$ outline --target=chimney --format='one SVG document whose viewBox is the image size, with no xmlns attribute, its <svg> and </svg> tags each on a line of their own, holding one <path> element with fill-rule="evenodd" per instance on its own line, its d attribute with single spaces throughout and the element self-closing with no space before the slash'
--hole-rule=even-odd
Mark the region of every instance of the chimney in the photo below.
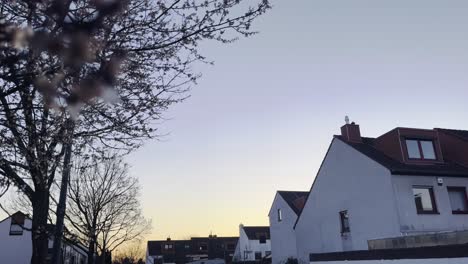
<svg viewBox="0 0 468 264">
<path fill-rule="evenodd" d="M 348 123 L 341 127 L 341 134 L 344 139 L 351 142 L 362 143 L 362 138 L 361 138 L 359 125 L 358 125 L 353 122 L 350 124 Z"/>
<path fill-rule="evenodd" d="M 165 240 L 170 241 L 171 241 L 171 238 L 169 237 Z"/>
</svg>

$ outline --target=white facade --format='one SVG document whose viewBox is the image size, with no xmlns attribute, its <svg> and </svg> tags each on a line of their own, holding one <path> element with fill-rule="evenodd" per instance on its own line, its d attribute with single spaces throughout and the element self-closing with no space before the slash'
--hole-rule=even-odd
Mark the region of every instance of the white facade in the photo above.
<svg viewBox="0 0 468 264">
<path fill-rule="evenodd" d="M 32 247 L 31 232 L 24 229 L 12 227 L 12 219 L 9 217 L 0 222 L 0 263 L 25 264 L 29 264 L 32 256 Z M 82 248 L 68 243 L 64 243 L 64 264 L 83 264 L 87 262 L 87 258 L 86 251 Z M 27 218 L 24 221 L 24 227 L 30 229 L 32 225 L 32 221 Z M 52 238 L 49 242 L 49 248 L 52 248 L 53 243 Z"/>
<path fill-rule="evenodd" d="M 295 228 L 296 234 L 298 258 L 304 262 L 309 262 L 309 253 L 316 253 L 355 250 L 367 250 L 367 239 L 396 236 L 400 234 L 398 223 L 396 205 L 393 197 L 390 171 L 340 140 L 335 138 L 332 142 L 327 154 L 313 184 L 310 194 Z M 348 210 L 351 234 L 345 236 L 341 234 L 339 211 Z"/>
<path fill-rule="evenodd" d="M 27 231 L 23 231 L 23 235 L 10 235 L 11 218 L 5 218 L 0 224 L 0 259 L 2 263 L 11 263 L 26 264 L 30 263 L 32 254 L 32 247 L 31 234 Z M 27 228 L 31 228 L 32 224 L 30 220 L 26 219 L 24 225 Z"/>
<path fill-rule="evenodd" d="M 147 247 L 146 254 L 146 264 L 155 264 L 157 262 L 157 258 L 163 259 L 162 258 L 162 256 L 151 256 L 149 255 L 149 251 Z"/>
<path fill-rule="evenodd" d="M 297 256 L 296 239 L 294 225 L 297 219 L 297 215 L 281 195 L 281 194 L 277 192 L 274 199 L 272 206 L 269 213 L 269 217 L 271 241 L 272 264 L 278 264 L 285 263 L 288 258 L 296 258 Z"/>
<path fill-rule="evenodd" d="M 468 229 L 468 214 L 452 214 L 446 186 L 468 187 L 468 178 L 457 177 L 392 175 L 388 169 L 383 166 L 341 140 L 334 138 L 321 167 L 313 184 L 307 201 L 295 227 L 298 259 L 302 262 L 309 262 L 309 254 L 340 251 L 363 250 L 368 250 L 367 240 L 403 236 L 401 235 L 444 231 L 463 230 Z M 435 202 L 439 210 L 438 214 L 417 214 L 412 187 L 420 185 L 433 187 Z M 341 211 L 347 211 L 350 231 L 342 234 L 340 219 Z M 437 180 L 442 179 L 443 185 L 438 187 Z"/>
<path fill-rule="evenodd" d="M 239 238 L 234 255 L 233 260 L 236 261 L 254 261 L 259 260 L 256 255 L 261 257 L 259 258 L 263 258 L 271 254 L 271 242 L 269 238 L 269 231 L 268 227 L 259 227 L 264 229 L 266 229 L 268 233 L 266 239 L 259 239 L 259 237 L 250 237 L 247 234 L 245 229 L 252 228 L 260 228 L 258 227 L 245 227 L 241 224 L 239 227 Z M 266 233 L 263 230 L 262 233 Z M 259 236 L 262 234 L 258 233 Z"/>
</svg>

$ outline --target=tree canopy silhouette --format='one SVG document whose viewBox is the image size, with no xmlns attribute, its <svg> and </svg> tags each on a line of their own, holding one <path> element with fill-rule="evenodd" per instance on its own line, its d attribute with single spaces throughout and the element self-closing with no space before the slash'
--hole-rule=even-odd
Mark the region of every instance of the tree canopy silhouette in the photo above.
<svg viewBox="0 0 468 264">
<path fill-rule="evenodd" d="M 82 155 L 90 149 L 94 152 L 112 149 L 130 151 L 139 147 L 144 140 L 156 136 L 155 122 L 169 106 L 184 99 L 188 90 L 201 75 L 191 67 L 196 63 L 209 61 L 199 52 L 198 45 L 203 40 L 213 40 L 228 44 L 240 36 L 252 36 L 251 23 L 270 8 L 269 0 L 171 0 L 24 0 L 20 1 L 1 1 L 0 6 L 0 171 L 2 185 L 14 185 L 30 199 L 33 209 L 32 241 L 33 245 L 32 263 L 45 263 L 47 257 L 48 235 L 45 227 L 49 209 L 50 187 L 55 180 L 57 171 L 61 168 L 64 152 L 73 142 L 73 152 Z"/>
</svg>

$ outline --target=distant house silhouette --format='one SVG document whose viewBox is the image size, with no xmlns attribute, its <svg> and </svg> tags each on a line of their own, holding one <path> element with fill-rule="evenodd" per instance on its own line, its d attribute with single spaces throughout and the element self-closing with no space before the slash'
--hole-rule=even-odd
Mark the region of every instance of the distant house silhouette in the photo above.
<svg viewBox="0 0 468 264">
<path fill-rule="evenodd" d="M 218 237 L 215 235 L 211 235 L 207 237 L 193 237 L 189 240 L 173 240 L 169 238 L 167 240 L 151 241 L 147 241 L 146 263 L 149 264 L 174 263 L 178 264 L 192 262 L 196 262 L 198 263 L 205 262 L 204 264 L 212 263 L 220 260 L 226 263 L 231 263 L 238 239 L 238 237 Z M 203 260 L 214 260 L 206 262 Z"/>
</svg>

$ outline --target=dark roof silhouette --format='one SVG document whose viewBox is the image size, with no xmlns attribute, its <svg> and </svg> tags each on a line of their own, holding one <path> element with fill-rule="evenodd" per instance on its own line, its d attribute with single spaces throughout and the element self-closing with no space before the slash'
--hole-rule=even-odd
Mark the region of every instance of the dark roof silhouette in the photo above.
<svg viewBox="0 0 468 264">
<path fill-rule="evenodd" d="M 448 134 L 454 135 L 455 136 L 465 141 L 468 141 L 468 131 L 464 130 L 446 129 L 440 128 L 436 128 L 436 130 L 442 131 Z"/>
<path fill-rule="evenodd" d="M 162 251 L 162 246 L 165 244 L 170 243 L 174 245 L 175 254 L 182 255 L 180 256 L 185 256 L 185 254 L 199 254 L 198 243 L 203 241 L 209 245 L 213 244 L 209 242 L 211 241 L 215 243 L 212 245 L 218 245 L 231 242 L 236 243 L 239 237 L 223 237 L 211 236 L 209 237 L 191 237 L 190 239 L 182 240 L 161 240 L 147 241 L 147 249 L 150 256 L 169 254 Z M 189 248 L 184 247 L 188 244 Z M 217 250 L 214 248 L 210 250 Z"/>
<path fill-rule="evenodd" d="M 293 211 L 298 215 L 300 214 L 304 206 L 307 197 L 309 192 L 305 191 L 278 191 L 278 193 L 286 202 Z"/>
<path fill-rule="evenodd" d="M 270 231 L 269 226 L 244 226 L 243 228 L 249 240 L 259 240 L 261 235 L 265 235 L 266 237 L 266 239 L 270 239 Z"/>
<path fill-rule="evenodd" d="M 445 160 L 443 163 L 437 163 L 420 165 L 420 164 L 403 163 L 388 156 L 380 150 L 376 149 L 373 145 L 375 138 L 362 137 L 362 143 L 352 142 L 343 139 L 342 136 L 335 135 L 336 138 L 347 144 L 368 157 L 390 170 L 391 174 L 402 175 L 441 176 L 445 176 L 468 177 L 468 168 L 465 167 L 453 162 Z M 468 131 L 460 131 L 459 135 L 467 136 L 468 141 Z"/>
</svg>

